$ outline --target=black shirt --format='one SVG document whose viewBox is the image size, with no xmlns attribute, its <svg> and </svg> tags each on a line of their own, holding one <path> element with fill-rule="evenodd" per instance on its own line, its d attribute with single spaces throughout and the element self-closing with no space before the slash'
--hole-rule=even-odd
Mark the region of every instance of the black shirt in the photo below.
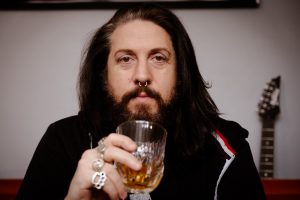
<svg viewBox="0 0 300 200">
<path fill-rule="evenodd" d="M 217 192 L 218 200 L 262 200 L 266 198 L 263 189 L 251 152 L 249 145 L 246 139 L 248 132 L 235 122 L 220 119 L 218 123 L 218 129 L 226 138 L 236 152 L 235 158 L 220 180 L 217 191 L 216 190 L 217 182 L 225 163 L 226 159 L 222 150 L 218 145 L 215 138 L 211 135 L 206 137 L 204 147 L 200 152 L 187 159 L 178 159 L 172 155 L 172 149 L 177 148 L 167 143 L 166 150 L 164 175 L 160 184 L 150 195 L 152 200 L 169 199 L 202 199 L 213 200 Z M 50 125 L 38 145 L 30 163 L 20 189 L 17 195 L 17 199 L 26 199 L 30 200 L 41 199 L 64 199 L 68 191 L 69 186 L 79 161 L 83 152 L 91 147 L 96 147 L 98 140 L 105 135 L 100 135 L 91 134 L 82 122 L 79 116 L 73 116 L 58 121 Z"/>
</svg>

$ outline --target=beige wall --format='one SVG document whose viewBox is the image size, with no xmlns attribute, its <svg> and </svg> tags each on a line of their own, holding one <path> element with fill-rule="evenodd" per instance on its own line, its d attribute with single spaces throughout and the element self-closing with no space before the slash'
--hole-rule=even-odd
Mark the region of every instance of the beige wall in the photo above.
<svg viewBox="0 0 300 200">
<path fill-rule="evenodd" d="M 280 75 L 282 79 L 281 92 L 281 113 L 276 123 L 275 160 L 275 177 L 280 178 L 300 178 L 300 134 L 298 130 L 300 108 L 299 104 L 300 68 L 300 43 L 299 39 L 300 31 L 300 0 L 263 0 L 260 7 L 255 9 L 207 9 L 175 10 L 187 29 L 194 44 L 200 69 L 205 79 L 213 85 L 210 91 L 225 118 L 235 120 L 250 131 L 249 141 L 256 162 L 258 165 L 261 131 L 261 124 L 256 112 L 257 105 L 265 83 L 273 77 Z M 114 10 L 98 10 L 82 11 L 0 11 L 0 92 L 1 96 L 0 107 L 0 178 L 22 178 L 36 146 L 48 125 L 57 120 L 77 113 L 76 81 L 83 48 L 92 32 L 112 16 Z"/>
</svg>

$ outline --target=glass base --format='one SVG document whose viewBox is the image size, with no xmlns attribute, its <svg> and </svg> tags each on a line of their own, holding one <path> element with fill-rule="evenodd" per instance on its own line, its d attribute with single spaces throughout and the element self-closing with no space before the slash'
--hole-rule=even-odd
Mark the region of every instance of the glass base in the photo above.
<svg viewBox="0 0 300 200">
<path fill-rule="evenodd" d="M 132 193 L 130 194 L 129 195 L 129 199 L 132 200 L 151 200 L 151 197 L 149 193 Z"/>
</svg>

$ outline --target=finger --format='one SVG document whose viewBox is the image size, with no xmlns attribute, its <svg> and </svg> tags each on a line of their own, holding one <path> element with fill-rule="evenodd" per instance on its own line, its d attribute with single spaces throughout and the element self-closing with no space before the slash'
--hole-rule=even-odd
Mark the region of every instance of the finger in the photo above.
<svg viewBox="0 0 300 200">
<path fill-rule="evenodd" d="M 86 161 L 92 162 L 97 159 L 99 158 L 99 154 L 96 148 L 92 149 L 85 150 L 83 154 L 82 155 L 81 159 L 88 160 Z"/>
<path fill-rule="evenodd" d="M 110 199 L 125 199 L 127 195 L 127 194 L 126 190 L 118 173 L 114 166 L 114 165 L 111 164 L 106 162 L 103 167 L 102 171 L 105 172 L 107 178 L 104 185 L 102 189 L 109 195 Z M 91 150 L 87 150 L 83 153 L 81 161 L 81 167 L 86 169 L 90 168 L 88 177 L 92 177 L 93 176 L 95 172 L 92 168 L 92 164 L 94 160 L 95 162 L 95 157 L 97 156 L 97 152 L 96 148 Z M 93 187 L 92 183 L 90 182 L 91 187 Z M 120 149 L 116 147 L 112 147 L 118 149 Z M 111 148 L 110 146 L 108 149 Z M 123 150 L 122 150 L 122 151 L 126 152 Z M 127 154 L 129 154 L 128 151 Z"/>
<path fill-rule="evenodd" d="M 110 199 L 114 199 L 118 200 L 119 198 L 118 190 L 115 187 L 115 186 L 109 177 L 110 176 L 108 176 L 105 182 L 105 184 L 102 189 L 109 197 Z"/>
<path fill-rule="evenodd" d="M 105 138 L 103 142 L 105 146 L 105 150 L 103 153 L 103 158 L 105 162 L 112 163 L 115 161 L 122 163 L 135 170 L 139 170 L 142 167 L 140 161 L 135 158 L 130 152 L 136 149 L 136 144 L 129 137 L 113 133 L 111 134 Z M 90 150 L 88 156 L 92 159 L 99 156 L 98 153 L 97 148 L 93 148 L 95 149 Z"/>
<path fill-rule="evenodd" d="M 141 162 L 133 155 L 130 153 L 124 150 L 114 146 L 111 146 L 106 149 L 104 157 L 105 161 L 110 162 L 118 162 L 123 164 L 134 170 L 140 170 L 140 169 L 142 166 Z"/>
<path fill-rule="evenodd" d="M 108 138 L 105 138 L 104 143 L 107 146 L 116 146 L 121 148 L 130 152 L 135 151 L 137 147 L 136 143 L 130 138 L 127 136 L 114 133 L 111 133 L 111 134 L 106 137 Z"/>
<path fill-rule="evenodd" d="M 123 199 L 125 199 L 127 196 L 127 192 L 125 187 L 119 174 L 113 165 L 109 164 L 107 164 L 105 169 L 108 175 L 108 179 L 111 184 L 113 184 L 115 191 L 117 191 L 118 197 L 118 198 Z M 111 187 L 107 189 L 112 189 L 112 187 Z M 109 191 L 108 194 L 110 194 Z M 109 196 L 112 197 L 114 196 Z"/>
<path fill-rule="evenodd" d="M 116 174 L 119 173 L 115 170 L 111 170 L 114 168 L 111 164 L 106 163 L 101 171 L 104 175 L 106 177 L 106 181 L 105 179 L 104 183 L 103 187 L 97 188 L 95 189 L 101 193 L 101 191 L 102 191 L 108 195 L 110 199 L 115 200 L 119 200 L 121 195 L 120 195 L 119 191 L 121 191 L 122 193 L 122 188 L 117 188 L 115 183 L 114 182 L 114 181 L 118 181 L 121 182 L 121 179 L 117 180 L 115 180 Z M 94 177 L 96 172 L 91 169 L 89 171 L 89 177 Z M 91 178 L 90 184 L 91 182 L 91 187 L 95 187 L 94 183 L 93 185 L 93 179 L 95 178 Z M 98 174 L 97 180 L 102 179 L 103 176 L 101 175 L 99 176 Z M 123 191 L 124 193 L 125 189 L 123 189 Z M 112 177 L 114 178 L 111 178 Z"/>
</svg>

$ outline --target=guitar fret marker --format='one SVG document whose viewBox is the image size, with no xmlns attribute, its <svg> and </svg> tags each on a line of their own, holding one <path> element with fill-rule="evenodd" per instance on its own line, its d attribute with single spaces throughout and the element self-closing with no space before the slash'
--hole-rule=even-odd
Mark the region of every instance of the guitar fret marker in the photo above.
<svg viewBox="0 0 300 200">
<path fill-rule="evenodd" d="M 260 155 L 263 157 L 267 157 L 271 158 L 275 157 L 271 154 L 264 154 Z"/>
<path fill-rule="evenodd" d="M 262 169 L 261 172 L 266 173 L 273 173 L 273 170 Z"/>
<path fill-rule="evenodd" d="M 271 146 L 262 146 L 262 149 L 273 149 L 275 147 Z"/>
<path fill-rule="evenodd" d="M 261 165 L 266 165 L 270 166 L 274 164 L 271 162 L 261 162 Z"/>
<path fill-rule="evenodd" d="M 266 132 L 274 132 L 274 129 L 272 128 L 263 128 L 263 131 Z"/>
<path fill-rule="evenodd" d="M 266 140 L 272 141 L 275 140 L 271 137 L 264 137 L 261 139 Z"/>
</svg>

